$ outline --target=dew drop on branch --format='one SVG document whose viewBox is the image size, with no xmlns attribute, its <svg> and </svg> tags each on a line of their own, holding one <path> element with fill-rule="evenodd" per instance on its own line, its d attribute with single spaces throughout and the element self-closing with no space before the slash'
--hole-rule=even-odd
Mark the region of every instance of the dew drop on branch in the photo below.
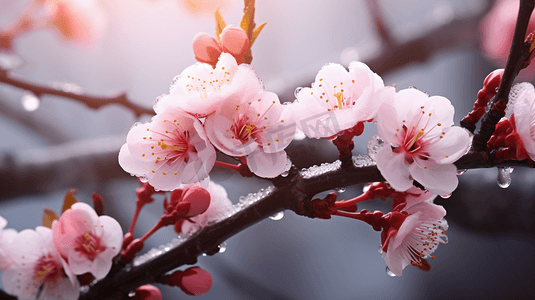
<svg viewBox="0 0 535 300">
<path fill-rule="evenodd" d="M 386 274 L 391 277 L 396 277 L 396 275 L 390 270 L 388 266 L 387 266 L 385 270 L 386 270 Z"/>
<path fill-rule="evenodd" d="M 467 170 L 468 169 L 458 169 L 457 172 L 458 177 L 459 176 L 464 174 Z"/>
<path fill-rule="evenodd" d="M 40 99 L 33 92 L 29 91 L 25 91 L 22 96 L 21 98 L 21 102 L 23 107 L 26 111 L 35 111 L 40 105 Z"/>
<path fill-rule="evenodd" d="M 225 252 L 227 248 L 227 244 L 226 242 L 222 242 L 218 247 L 219 247 L 219 253 L 221 253 Z"/>
<path fill-rule="evenodd" d="M 510 168 L 498 168 L 498 172 L 497 181 L 498 186 L 502 188 L 507 188 L 510 186 L 511 182 L 511 173 L 509 169 Z"/>
<path fill-rule="evenodd" d="M 271 220 L 275 220 L 276 221 L 281 220 L 284 216 L 284 212 L 282 211 L 279 212 L 269 217 Z"/>
<path fill-rule="evenodd" d="M 335 191 L 339 193 L 343 193 L 347 190 L 346 189 L 345 187 L 338 187 L 340 188 L 335 188 Z"/>
<path fill-rule="evenodd" d="M 381 139 L 378 135 L 374 135 L 370 140 L 367 145 L 367 149 L 368 155 L 373 161 L 376 161 L 377 154 L 380 149 L 384 146 L 384 142 L 382 138 Z"/>
</svg>

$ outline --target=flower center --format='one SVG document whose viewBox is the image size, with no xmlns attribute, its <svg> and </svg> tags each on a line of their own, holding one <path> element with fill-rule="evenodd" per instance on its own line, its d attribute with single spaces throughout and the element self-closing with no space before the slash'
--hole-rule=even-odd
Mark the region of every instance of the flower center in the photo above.
<svg viewBox="0 0 535 300">
<path fill-rule="evenodd" d="M 61 265 L 50 253 L 46 256 L 42 256 L 38 261 L 35 267 L 34 271 L 35 277 L 44 282 L 54 282 L 62 276 L 63 276 L 63 270 Z"/>
<path fill-rule="evenodd" d="M 78 237 L 77 241 L 77 245 L 74 249 L 79 252 L 90 260 L 94 260 L 98 254 L 106 249 L 105 245 L 101 245 L 101 241 L 100 238 L 96 237 L 91 233 L 86 233 Z"/>
<path fill-rule="evenodd" d="M 411 265 L 422 265 L 422 259 L 430 258 L 434 259 L 435 257 L 430 255 L 437 249 L 439 243 L 447 244 L 447 238 L 445 234 L 447 230 L 447 224 L 444 220 L 440 220 L 433 223 L 428 223 L 424 222 L 414 229 L 414 233 L 406 237 L 402 244 L 407 250 L 404 255 L 406 260 L 410 261 Z"/>
<path fill-rule="evenodd" d="M 239 119 L 235 120 L 231 127 L 234 134 L 233 138 L 237 139 L 243 143 L 247 143 L 250 139 L 256 140 L 256 135 L 261 131 L 254 123 L 248 122 L 249 118 L 244 115 L 242 115 L 237 118 Z"/>
</svg>

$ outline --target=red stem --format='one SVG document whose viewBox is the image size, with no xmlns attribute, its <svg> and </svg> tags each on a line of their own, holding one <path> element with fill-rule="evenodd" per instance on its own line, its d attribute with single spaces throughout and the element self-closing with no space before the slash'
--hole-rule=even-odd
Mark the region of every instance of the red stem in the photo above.
<svg viewBox="0 0 535 300">
<path fill-rule="evenodd" d="M 237 172 L 240 172 L 240 167 L 238 165 L 234 165 L 232 164 L 219 161 L 216 161 L 215 164 L 215 166 L 226 168 Z"/>
<path fill-rule="evenodd" d="M 130 225 L 128 232 L 131 232 L 129 233 L 133 234 L 133 232 L 135 225 L 137 221 L 138 216 L 141 210 L 145 203 L 143 203 L 140 201 L 136 201 L 136 209 Z"/>
<path fill-rule="evenodd" d="M 143 242 L 154 233 L 161 228 L 164 227 L 164 223 L 162 219 L 160 217 L 160 219 L 153 227 L 153 228 L 146 233 L 140 240 L 142 242 Z"/>
<path fill-rule="evenodd" d="M 341 201 L 334 202 L 333 208 L 342 208 L 346 207 L 351 206 L 364 201 L 372 200 L 375 198 L 370 196 L 368 193 L 364 193 L 352 199 Z"/>
</svg>

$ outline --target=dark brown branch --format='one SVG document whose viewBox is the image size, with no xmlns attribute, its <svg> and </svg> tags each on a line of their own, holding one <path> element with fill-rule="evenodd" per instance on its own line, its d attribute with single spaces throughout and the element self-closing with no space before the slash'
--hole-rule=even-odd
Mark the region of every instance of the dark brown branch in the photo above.
<svg viewBox="0 0 535 300">
<path fill-rule="evenodd" d="M 384 19 L 384 15 L 376 0 L 367 0 L 366 3 L 368 7 L 372 16 L 374 24 L 381 38 L 384 43 L 386 48 L 390 48 L 396 43 L 394 39 L 386 27 Z"/>
<path fill-rule="evenodd" d="M 508 101 L 509 93 L 515 79 L 518 74 L 525 59 L 529 54 L 529 43 L 525 43 L 526 32 L 532 12 L 535 6 L 535 0 L 520 0 L 520 6 L 511 47 L 504 73 L 498 91 L 491 104 L 491 109 L 482 117 L 480 130 L 474 137 L 472 145 L 473 149 L 477 151 L 484 151 L 487 147 L 487 143 L 492 135 L 499 120 L 505 116 L 505 111 Z"/>
<path fill-rule="evenodd" d="M 355 165 L 350 156 L 342 157 L 342 163 L 336 162 L 330 165 L 334 170 L 311 176 L 304 176 L 306 172 L 298 172 L 295 167 L 291 169 L 288 177 L 278 177 L 273 181 L 274 191 L 228 218 L 202 229 L 178 246 L 137 266 L 130 264 L 125 266 L 115 265 L 108 277 L 94 285 L 89 292 L 83 294 L 80 299 L 117 299 L 122 295 L 126 295 L 138 286 L 152 282 L 158 282 L 162 275 L 185 264 L 193 264 L 197 262 L 197 257 L 204 253 L 216 253 L 218 245 L 235 234 L 279 211 L 289 209 L 300 215 L 312 217 L 311 200 L 317 193 L 341 187 L 370 182 L 385 181 L 376 166 L 360 156 L 360 161 L 364 162 L 363 166 Z M 469 152 L 455 163 L 458 168 L 468 169 L 518 165 L 530 166 L 530 161 L 512 162 L 497 161 L 492 154 L 481 152 Z"/>
<path fill-rule="evenodd" d="M 11 77 L 8 72 L 4 70 L 0 70 L 0 82 L 6 84 L 26 90 L 31 91 L 37 96 L 39 97 L 43 95 L 52 95 L 71 99 L 84 104 L 90 108 L 95 109 L 112 104 L 120 105 L 128 109 L 138 116 L 145 114 L 153 115 L 154 113 L 152 110 L 138 105 L 130 101 L 127 97 L 125 93 L 109 97 L 100 97 L 92 96 L 70 92 L 31 83 Z"/>
</svg>

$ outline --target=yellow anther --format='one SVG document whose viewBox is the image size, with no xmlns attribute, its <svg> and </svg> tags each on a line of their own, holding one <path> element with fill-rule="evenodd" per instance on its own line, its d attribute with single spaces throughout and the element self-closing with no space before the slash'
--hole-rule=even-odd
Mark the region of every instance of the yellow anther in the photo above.
<svg viewBox="0 0 535 300">
<path fill-rule="evenodd" d="M 336 93 L 333 95 L 337 98 L 338 104 L 338 108 L 342 109 L 342 93 L 338 92 L 340 93 Z"/>
<path fill-rule="evenodd" d="M 160 146 L 162 150 L 164 150 L 168 148 L 174 150 L 181 151 L 185 149 L 184 147 L 172 145 L 167 145 L 164 141 L 163 143 L 162 141 Z"/>
</svg>

